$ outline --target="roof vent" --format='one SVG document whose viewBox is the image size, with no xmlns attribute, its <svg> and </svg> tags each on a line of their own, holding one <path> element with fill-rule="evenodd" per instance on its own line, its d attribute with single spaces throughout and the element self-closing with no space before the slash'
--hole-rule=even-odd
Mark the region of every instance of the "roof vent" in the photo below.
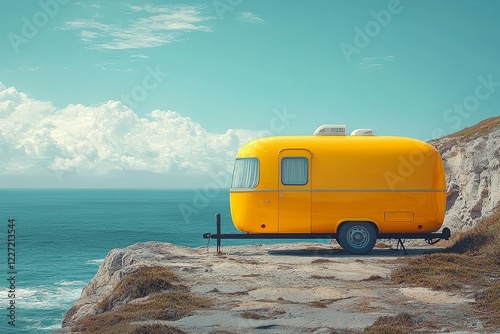
<svg viewBox="0 0 500 334">
<path fill-rule="evenodd" d="M 322 125 L 314 131 L 314 135 L 321 136 L 345 136 L 347 132 L 347 126 L 345 125 Z"/>
<path fill-rule="evenodd" d="M 350 135 L 353 136 L 373 136 L 374 134 L 374 130 L 372 129 L 356 129 L 352 131 Z"/>
</svg>

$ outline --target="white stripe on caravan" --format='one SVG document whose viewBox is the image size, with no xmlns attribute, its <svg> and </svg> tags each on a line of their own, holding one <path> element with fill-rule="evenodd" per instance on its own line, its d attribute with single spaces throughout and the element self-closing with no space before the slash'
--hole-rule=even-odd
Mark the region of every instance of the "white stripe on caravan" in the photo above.
<svg viewBox="0 0 500 334">
<path fill-rule="evenodd" d="M 364 189 L 360 190 L 356 189 L 349 189 L 345 190 L 337 189 L 331 189 L 325 190 L 321 189 L 317 190 L 302 190 L 280 189 L 248 189 L 230 189 L 230 192 L 319 192 L 334 192 L 338 193 L 357 192 L 384 192 L 401 193 L 405 193 L 409 192 L 412 193 L 418 192 L 427 193 L 434 192 L 438 193 L 442 192 L 446 192 L 446 190 L 421 189 L 396 190 L 384 189 Z"/>
</svg>

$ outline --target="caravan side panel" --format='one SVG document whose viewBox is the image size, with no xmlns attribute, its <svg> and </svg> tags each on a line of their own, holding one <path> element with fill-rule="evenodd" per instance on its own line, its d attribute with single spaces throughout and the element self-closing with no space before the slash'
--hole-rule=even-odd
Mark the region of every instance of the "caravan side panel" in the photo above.
<svg viewBox="0 0 500 334">
<path fill-rule="evenodd" d="M 331 137 L 305 136 L 301 137 L 272 137 L 255 140 L 245 145 L 238 154 L 238 158 L 258 158 L 260 163 L 259 183 L 252 189 L 232 188 L 230 194 L 232 219 L 235 225 L 241 231 L 251 233 L 280 233 L 279 218 L 279 198 L 280 194 L 279 163 L 279 152 L 284 149 L 297 150 L 307 150 L 311 152 L 310 189 L 310 199 L 311 217 L 310 226 L 298 226 L 296 222 L 290 222 L 290 226 L 282 229 L 289 231 L 301 231 L 308 230 L 314 233 L 336 233 L 339 225 L 346 221 L 366 221 L 373 222 L 381 233 L 425 233 L 437 231 L 441 226 L 444 219 L 446 199 L 445 182 L 443 165 L 439 153 L 430 145 L 418 140 L 398 137 L 346 136 Z M 296 208 L 305 208 L 309 205 L 301 205 Z"/>
</svg>

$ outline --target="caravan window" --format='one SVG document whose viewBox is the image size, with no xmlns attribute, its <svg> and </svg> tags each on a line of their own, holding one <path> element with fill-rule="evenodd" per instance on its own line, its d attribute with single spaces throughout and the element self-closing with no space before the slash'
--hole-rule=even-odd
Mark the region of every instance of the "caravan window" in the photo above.
<svg viewBox="0 0 500 334">
<path fill-rule="evenodd" d="M 255 188 L 259 181 L 259 160 L 256 158 L 241 158 L 236 160 L 233 175 L 232 183 L 231 188 Z"/>
<path fill-rule="evenodd" d="M 308 159 L 301 157 L 286 157 L 281 160 L 281 181 L 283 185 L 306 185 L 308 182 Z"/>
</svg>

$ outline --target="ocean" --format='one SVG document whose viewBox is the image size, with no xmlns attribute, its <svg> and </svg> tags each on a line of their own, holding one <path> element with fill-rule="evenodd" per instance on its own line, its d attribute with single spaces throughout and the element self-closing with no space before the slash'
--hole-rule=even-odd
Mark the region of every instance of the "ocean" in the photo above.
<svg viewBox="0 0 500 334">
<path fill-rule="evenodd" d="M 195 190 L 51 190 L 3 189 L 0 193 L 0 333 L 28 333 L 32 334 L 49 333 L 59 328 L 64 314 L 79 297 L 82 289 L 95 274 L 106 255 L 112 248 L 122 248 L 139 242 L 152 241 L 168 242 L 190 247 L 206 246 L 208 241 L 202 238 L 202 233 L 215 232 L 215 213 L 221 213 L 223 233 L 237 233 L 230 220 L 229 194 L 227 189 Z M 223 245 L 263 242 L 254 240 L 224 240 Z M 14 226 L 7 221 L 11 218 L 15 219 Z M 15 237 L 15 245 L 11 243 Z M 213 239 L 211 245 L 216 245 Z"/>
</svg>

